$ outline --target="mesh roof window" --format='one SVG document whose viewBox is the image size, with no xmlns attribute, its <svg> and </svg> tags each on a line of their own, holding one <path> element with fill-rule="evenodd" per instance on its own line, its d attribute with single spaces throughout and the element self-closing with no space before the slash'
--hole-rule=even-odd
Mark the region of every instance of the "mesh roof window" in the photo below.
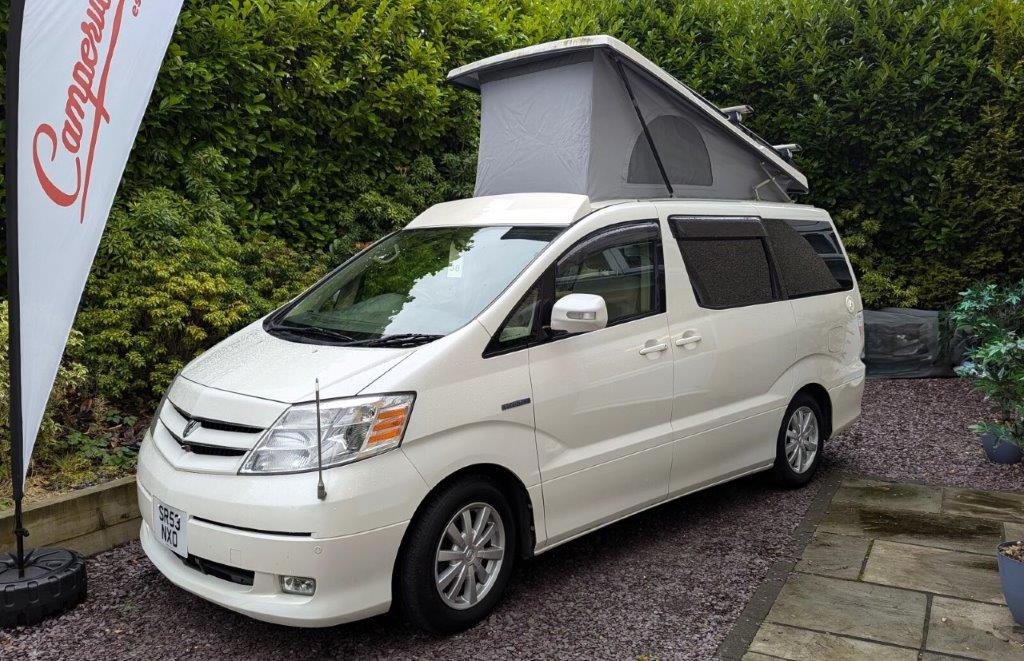
<svg viewBox="0 0 1024 661">
<path fill-rule="evenodd" d="M 700 131 L 689 121 L 681 117 L 672 115 L 662 115 L 649 122 L 648 127 L 651 137 L 657 148 L 671 184 L 710 186 L 713 182 L 710 156 Z M 641 131 L 637 137 L 632 150 L 628 167 L 627 184 L 662 184 L 663 179 L 645 133 Z"/>
</svg>

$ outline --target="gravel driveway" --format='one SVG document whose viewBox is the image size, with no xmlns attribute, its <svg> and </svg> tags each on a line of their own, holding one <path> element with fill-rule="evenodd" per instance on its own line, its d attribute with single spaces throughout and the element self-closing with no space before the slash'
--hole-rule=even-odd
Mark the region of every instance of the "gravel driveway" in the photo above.
<svg viewBox="0 0 1024 661">
<path fill-rule="evenodd" d="M 0 656 L 39 658 L 301 658 L 342 656 L 424 658 L 483 657 L 710 658 L 774 560 L 798 553 L 790 537 L 822 481 L 799 491 L 780 491 L 756 476 L 666 504 L 565 545 L 519 566 L 503 603 L 487 621 L 467 632 L 448 638 L 431 638 L 388 616 L 325 630 L 298 630 L 260 623 L 204 602 L 170 585 L 149 563 L 135 542 L 92 558 L 89 565 L 90 599 L 72 612 L 34 627 L 0 633 Z M 953 380 L 869 381 L 862 420 L 857 427 L 829 445 L 823 470 L 1004 490 L 1024 490 L 1024 468 L 989 465 L 966 423 L 988 411 L 964 383 Z"/>
</svg>

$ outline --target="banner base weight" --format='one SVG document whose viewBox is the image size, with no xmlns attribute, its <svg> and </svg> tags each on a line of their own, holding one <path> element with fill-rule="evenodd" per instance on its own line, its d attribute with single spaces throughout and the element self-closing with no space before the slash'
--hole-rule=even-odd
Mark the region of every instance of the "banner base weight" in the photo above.
<svg viewBox="0 0 1024 661">
<path fill-rule="evenodd" d="M 52 615 L 63 613 L 83 601 L 87 595 L 86 564 L 82 555 L 72 550 L 49 548 L 37 548 L 26 551 L 23 575 L 19 571 L 17 556 L 15 552 L 0 554 L 0 627 L 5 628 L 35 624 Z"/>
</svg>

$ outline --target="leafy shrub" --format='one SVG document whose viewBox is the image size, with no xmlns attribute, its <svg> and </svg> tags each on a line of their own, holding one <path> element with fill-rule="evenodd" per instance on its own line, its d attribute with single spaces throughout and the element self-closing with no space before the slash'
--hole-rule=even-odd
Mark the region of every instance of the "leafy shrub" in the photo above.
<svg viewBox="0 0 1024 661">
<path fill-rule="evenodd" d="M 994 433 L 999 439 L 1006 439 L 1024 447 L 1024 280 L 1012 285 L 1003 287 L 993 284 L 977 287 L 963 292 L 961 300 L 952 313 L 952 319 L 969 333 L 971 347 L 967 353 L 968 362 L 958 371 L 962 376 L 973 377 L 975 385 L 996 408 L 997 418 L 996 422 L 980 422 L 973 426 L 976 431 Z"/>
<path fill-rule="evenodd" d="M 947 306 L 970 281 L 1024 277 L 1024 128 L 1024 5 L 1014 0 L 919 1 L 915 0 L 697 0 L 679 4 L 648 0 L 556 0 L 509 3 L 505 0 L 345 0 L 211 0 L 185 4 L 129 164 L 116 209 L 161 186 L 186 196 L 180 173 L 195 150 L 215 146 L 227 160 L 213 184 L 232 211 L 226 223 L 242 241 L 260 232 L 279 237 L 298 250 L 345 252 L 410 218 L 427 205 L 471 191 L 478 120 L 478 97 L 443 84 L 447 69 L 505 50 L 558 37 L 600 32 L 616 35 L 719 104 L 752 103 L 758 112 L 748 121 L 771 140 L 802 143 L 798 164 L 808 174 L 812 192 L 803 200 L 832 210 L 851 249 L 867 305 Z"/>
<path fill-rule="evenodd" d="M 37 449 L 36 456 L 52 455 L 64 430 L 58 422 L 58 418 L 67 417 L 75 407 L 75 394 L 86 383 L 88 375 L 86 368 L 77 361 L 81 356 L 83 345 L 82 334 L 73 330 L 68 340 L 64 359 L 59 368 L 47 408 L 40 427 L 36 445 Z M 10 417 L 9 314 L 8 301 L 0 301 L 0 458 L 0 483 L 7 483 L 11 478 L 11 464 L 6 460 L 10 455 Z"/>
<path fill-rule="evenodd" d="M 68 350 L 88 372 L 77 399 L 90 402 L 83 410 L 63 412 L 59 393 L 52 431 L 40 441 L 40 452 L 80 463 L 91 442 L 117 448 L 132 433 L 115 410 L 149 414 L 155 395 L 189 358 L 299 291 L 325 268 L 439 201 L 472 194 L 479 99 L 443 84 L 446 70 L 495 53 L 556 38 L 603 32 L 616 35 L 722 106 L 750 102 L 758 111 L 748 122 L 770 140 L 803 144 L 797 163 L 808 176 L 812 192 L 800 201 L 830 209 L 839 225 L 869 306 L 947 306 L 969 282 L 1024 278 L 1024 4 L 1014 0 L 923 2 L 916 0 L 694 0 L 680 4 L 648 0 L 401 0 L 207 0 L 185 4 L 127 168 L 77 321 L 82 347 Z M 0 3 L 0 69 L 4 64 L 9 3 Z M 88 435 L 89 441 L 58 432 L 61 424 Z M 46 439 L 68 440 L 70 452 Z"/>
<path fill-rule="evenodd" d="M 458 164 L 473 153 L 477 130 L 477 101 L 443 84 L 449 67 L 519 45 L 512 25 L 519 10 L 502 1 L 477 0 L 381 2 L 377 0 L 224 0 L 185 4 L 135 148 L 136 157 L 131 160 L 125 179 L 127 186 L 144 189 L 171 181 L 196 146 L 216 146 L 228 158 L 219 185 L 236 212 L 231 225 L 245 236 L 257 229 L 285 239 L 295 247 L 323 249 L 338 238 L 343 242 L 373 238 L 383 215 L 389 227 L 408 220 L 425 206 L 460 192 L 473 175 Z"/>
<path fill-rule="evenodd" d="M 89 281 L 77 326 L 83 333 L 86 351 L 83 357 L 95 377 L 100 395 L 146 406 L 164 389 L 177 371 L 196 354 L 285 301 L 324 273 L 320 259 L 289 248 L 283 240 L 259 231 L 243 242 L 230 229 L 235 210 L 221 198 L 212 181 L 222 173 L 226 160 L 217 150 L 206 148 L 193 156 L 184 170 L 186 196 L 159 187 L 139 194 L 125 207 L 113 211 Z"/>
</svg>

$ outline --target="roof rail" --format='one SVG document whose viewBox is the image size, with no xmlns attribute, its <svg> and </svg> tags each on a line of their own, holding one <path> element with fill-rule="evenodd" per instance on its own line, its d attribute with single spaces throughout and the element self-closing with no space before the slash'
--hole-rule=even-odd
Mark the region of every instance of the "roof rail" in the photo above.
<svg viewBox="0 0 1024 661">
<path fill-rule="evenodd" d="M 773 145 L 773 149 L 784 159 L 791 164 L 793 163 L 793 155 L 798 152 L 802 152 L 802 147 L 796 143 L 789 143 L 787 144 Z"/>
<path fill-rule="evenodd" d="M 737 105 L 718 109 L 734 124 L 740 124 L 745 116 L 753 114 L 754 110 L 752 106 L 747 104 Z"/>
</svg>

